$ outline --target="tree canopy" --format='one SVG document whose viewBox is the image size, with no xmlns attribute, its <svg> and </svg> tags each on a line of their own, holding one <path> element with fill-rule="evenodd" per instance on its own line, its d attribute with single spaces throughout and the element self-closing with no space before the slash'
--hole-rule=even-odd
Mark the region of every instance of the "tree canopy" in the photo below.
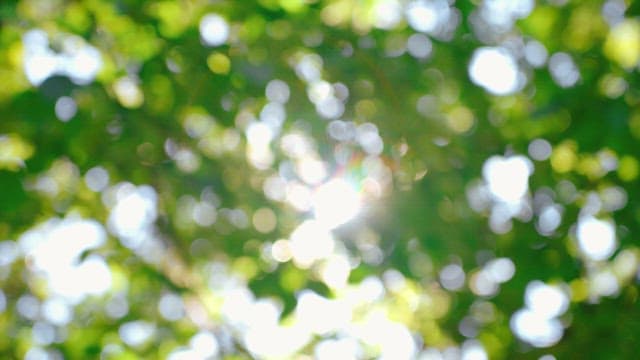
<svg viewBox="0 0 640 360">
<path fill-rule="evenodd" d="M 23 0 L 0 2 L 0 335 L 0 357 L 32 359 L 475 359 L 636 358 L 640 330 L 638 296 L 640 195 L 638 186 L 640 138 L 640 5 L 632 0 L 242 0 L 76 0 Z"/>
</svg>

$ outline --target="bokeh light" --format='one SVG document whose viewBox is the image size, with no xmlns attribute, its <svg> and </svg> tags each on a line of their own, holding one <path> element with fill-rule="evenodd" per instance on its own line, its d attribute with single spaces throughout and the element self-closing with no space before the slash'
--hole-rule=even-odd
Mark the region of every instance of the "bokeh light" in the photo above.
<svg viewBox="0 0 640 360">
<path fill-rule="evenodd" d="M 485 48 L 476 49 L 469 65 L 469 76 L 474 83 L 484 88 L 491 93 L 499 95 L 505 95 L 513 93 L 520 89 L 523 85 L 523 76 L 519 73 L 517 65 L 513 57 L 509 54 L 507 50 L 502 48 Z"/>
<path fill-rule="evenodd" d="M 634 185 L 639 178 L 640 100 L 636 85 L 640 61 L 640 26 L 636 5 L 629 1 L 495 0 L 460 2 L 449 0 L 260 0 L 256 2 L 166 0 L 140 6 L 134 2 L 19 0 L 1 5 L 3 31 L 0 37 L 0 107 L 3 117 L 0 139 L 0 301 L 0 357 L 32 359 L 94 358 L 241 359 L 395 359 L 634 358 L 637 313 L 640 250 L 634 242 L 639 216 Z"/>
</svg>

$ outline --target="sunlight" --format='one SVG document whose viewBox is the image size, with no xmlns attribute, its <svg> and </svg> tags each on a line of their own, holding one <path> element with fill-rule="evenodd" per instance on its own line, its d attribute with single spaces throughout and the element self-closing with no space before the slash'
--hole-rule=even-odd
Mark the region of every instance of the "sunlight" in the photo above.
<svg viewBox="0 0 640 360">
<path fill-rule="evenodd" d="M 514 276 L 515 272 L 515 265 L 511 259 L 502 257 L 490 260 L 484 267 L 487 274 L 494 282 L 499 283 L 503 283 L 508 281 Z"/>
<path fill-rule="evenodd" d="M 540 281 L 533 281 L 527 285 L 525 292 L 525 302 L 530 309 L 537 314 L 546 317 L 552 317 L 561 315 L 568 309 L 569 301 L 568 297 L 561 289 L 556 286 L 547 285 Z"/>
<path fill-rule="evenodd" d="M 355 338 L 340 338 L 338 339 L 329 339 L 318 342 L 314 349 L 315 358 L 319 360 L 331 360 L 336 359 L 353 360 L 362 358 L 362 350 L 360 345 Z"/>
<path fill-rule="evenodd" d="M 313 201 L 314 214 L 317 221 L 330 229 L 335 228 L 351 220 L 357 216 L 361 208 L 361 196 L 351 184 L 343 179 L 338 178 L 329 181 L 318 187 L 313 195 Z"/>
<path fill-rule="evenodd" d="M 54 218 L 39 226 L 25 233 L 19 240 L 22 250 L 30 260 L 34 270 L 40 272 L 45 276 L 49 290 L 74 303 L 81 301 L 86 295 L 99 295 L 107 291 L 111 286 L 111 272 L 103 257 L 95 254 L 89 256 L 81 261 L 81 255 L 85 252 L 100 247 L 106 240 L 106 234 L 102 226 L 97 221 L 70 218 L 62 220 Z"/>
<path fill-rule="evenodd" d="M 411 27 L 417 31 L 432 34 L 437 32 L 442 23 L 447 21 L 449 17 L 449 13 L 450 9 L 447 1 L 441 0 L 436 0 L 434 1 L 414 1 L 408 4 L 406 8 L 406 15 L 407 21 Z"/>
<path fill-rule="evenodd" d="M 515 20 L 525 18 L 531 13 L 535 5 L 534 0 L 489 0 L 483 2 L 482 15 L 490 24 L 502 29 L 507 29 L 511 27 L 515 21 Z"/>
<path fill-rule="evenodd" d="M 611 222 L 597 219 L 592 217 L 584 217 L 579 220 L 576 233 L 579 247 L 583 254 L 588 258 L 596 261 L 608 259 L 614 253 L 617 246 L 614 227 Z"/>
<path fill-rule="evenodd" d="M 297 303 L 295 311 L 295 318 L 301 327 L 319 335 L 345 330 L 350 324 L 352 317 L 352 309 L 346 301 L 337 299 L 329 299 L 317 294 L 310 290 L 304 290 L 297 296 Z M 331 314 L 331 316 L 326 315 Z"/>
<path fill-rule="evenodd" d="M 402 17 L 401 10 L 402 10 L 400 2 L 397 0 L 378 0 L 374 8 L 375 26 L 382 29 L 391 29 L 395 26 L 401 21 Z"/>
<path fill-rule="evenodd" d="M 496 95 L 506 95 L 511 94 L 519 90 L 523 84 L 522 78 L 515 60 L 511 54 L 503 48 L 482 47 L 475 51 L 469 65 L 469 76 L 474 83 L 484 88 L 488 91 Z"/>
<path fill-rule="evenodd" d="M 114 83 L 113 87 L 116 97 L 120 103 L 124 106 L 128 108 L 136 108 L 142 105 L 144 101 L 144 94 L 134 78 L 130 77 L 122 77 Z"/>
<path fill-rule="evenodd" d="M 492 156 L 485 163 L 482 170 L 483 175 L 488 184 L 489 189 L 496 199 L 508 203 L 519 203 L 521 199 L 528 192 L 528 179 L 532 172 L 533 167 L 529 159 L 523 156 L 514 156 L 510 157 Z"/>
<path fill-rule="evenodd" d="M 199 27 L 200 35 L 207 46 L 219 46 L 225 43 L 229 35 L 229 25 L 225 19 L 219 15 L 211 13 L 204 16 L 201 20 Z"/>
<path fill-rule="evenodd" d="M 275 325 L 271 327 L 250 329 L 244 336 L 244 341 L 247 348 L 254 356 L 254 358 L 279 359 L 292 358 L 292 355 L 300 351 L 310 340 L 310 336 L 308 332 L 298 326 L 283 326 Z"/>
<path fill-rule="evenodd" d="M 127 183 L 122 183 L 116 186 L 117 190 L 117 201 L 111 210 L 108 220 L 108 226 L 110 231 L 121 238 L 124 245 L 130 248 L 135 248 L 140 245 L 143 239 L 141 236 L 151 225 L 155 221 L 157 214 L 156 206 L 157 196 L 154 189 L 149 186 L 144 185 L 137 188 Z"/>
<path fill-rule="evenodd" d="M 42 314 L 45 320 L 54 325 L 62 326 L 68 324 L 73 318 L 73 311 L 70 305 L 64 298 L 58 297 L 51 297 L 42 303 Z"/>
<path fill-rule="evenodd" d="M 462 355 L 461 360 L 488 360 L 489 357 L 481 342 L 477 340 L 468 340 L 463 343 L 462 350 Z"/>
<path fill-rule="evenodd" d="M 220 346 L 217 339 L 212 333 L 205 331 L 200 331 L 192 337 L 190 341 L 190 345 L 192 349 L 199 357 L 206 358 L 216 358 L 220 351 Z"/>
<path fill-rule="evenodd" d="M 125 323 L 121 325 L 118 332 L 123 342 L 132 347 L 137 347 L 142 345 L 152 338 L 155 332 L 156 332 L 156 328 L 154 324 L 141 320 L 136 321 L 132 321 Z"/>
<path fill-rule="evenodd" d="M 604 53 L 610 58 L 616 61 L 622 66 L 630 69 L 637 65 L 640 58 L 640 23 L 635 19 L 625 19 L 611 28 L 604 45 Z M 624 10 L 621 12 L 624 14 Z"/>
<path fill-rule="evenodd" d="M 100 52 L 94 47 L 86 43 L 83 38 L 77 36 L 65 34 L 61 42 L 62 52 L 55 52 L 51 49 L 47 33 L 39 29 L 26 32 L 22 38 L 25 49 L 23 63 L 25 75 L 32 85 L 39 86 L 50 77 L 56 74 L 67 76 L 75 83 L 79 85 L 86 85 L 93 81 L 102 67 L 103 63 Z"/>
<path fill-rule="evenodd" d="M 521 339 L 531 344 L 536 347 L 548 347 L 553 345 L 561 339 L 564 331 L 561 322 L 554 318 L 547 318 L 539 315 L 533 311 L 528 309 L 522 309 L 515 313 L 511 319 L 511 327 L 514 333 Z"/>
<path fill-rule="evenodd" d="M 386 314 L 380 311 L 372 311 L 363 323 L 354 326 L 354 333 L 366 344 L 380 347 L 380 359 L 390 360 L 413 359 L 417 349 L 415 342 L 409 329 L 403 324 L 390 320 Z"/>
<path fill-rule="evenodd" d="M 312 265 L 315 261 L 326 258 L 332 253 L 335 245 L 333 237 L 329 229 L 323 224 L 315 220 L 306 220 L 295 229 L 291 235 L 289 244 L 292 257 L 297 266 L 303 268 L 307 268 Z"/>
<path fill-rule="evenodd" d="M 349 260 L 346 256 L 334 255 L 328 259 L 322 266 L 320 275 L 324 283 L 332 289 L 337 289 L 344 288 L 347 284 L 351 269 Z"/>
<path fill-rule="evenodd" d="M 102 66 L 102 59 L 99 51 L 95 48 L 84 43 L 84 41 L 81 37 L 69 36 L 63 41 L 63 49 L 64 53 L 59 56 L 60 60 L 60 71 L 70 77 L 73 82 L 80 85 L 85 85 L 91 83 L 97 75 Z"/>
<path fill-rule="evenodd" d="M 525 301 L 526 307 L 517 311 L 512 317 L 510 323 L 512 331 L 521 339 L 536 347 L 548 347 L 553 345 L 560 341 L 564 332 L 563 325 L 557 317 L 562 315 L 569 309 L 569 297 L 558 285 L 548 285 L 536 279 L 528 284 L 525 291 Z"/>
</svg>

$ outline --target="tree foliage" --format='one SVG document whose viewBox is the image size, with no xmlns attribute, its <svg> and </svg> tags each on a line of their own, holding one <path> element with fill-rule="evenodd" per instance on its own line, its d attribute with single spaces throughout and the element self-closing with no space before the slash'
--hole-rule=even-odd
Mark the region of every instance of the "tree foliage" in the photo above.
<svg viewBox="0 0 640 360">
<path fill-rule="evenodd" d="M 635 1 L 505 0 L 463 1 L 431 0 L 250 0 L 242 1 L 25 0 L 0 2 L 0 190 L 0 357 L 36 359 L 245 358 L 393 359 L 634 358 L 639 325 L 637 277 L 640 253 L 633 235 L 639 233 L 638 179 L 640 21 Z"/>
</svg>

